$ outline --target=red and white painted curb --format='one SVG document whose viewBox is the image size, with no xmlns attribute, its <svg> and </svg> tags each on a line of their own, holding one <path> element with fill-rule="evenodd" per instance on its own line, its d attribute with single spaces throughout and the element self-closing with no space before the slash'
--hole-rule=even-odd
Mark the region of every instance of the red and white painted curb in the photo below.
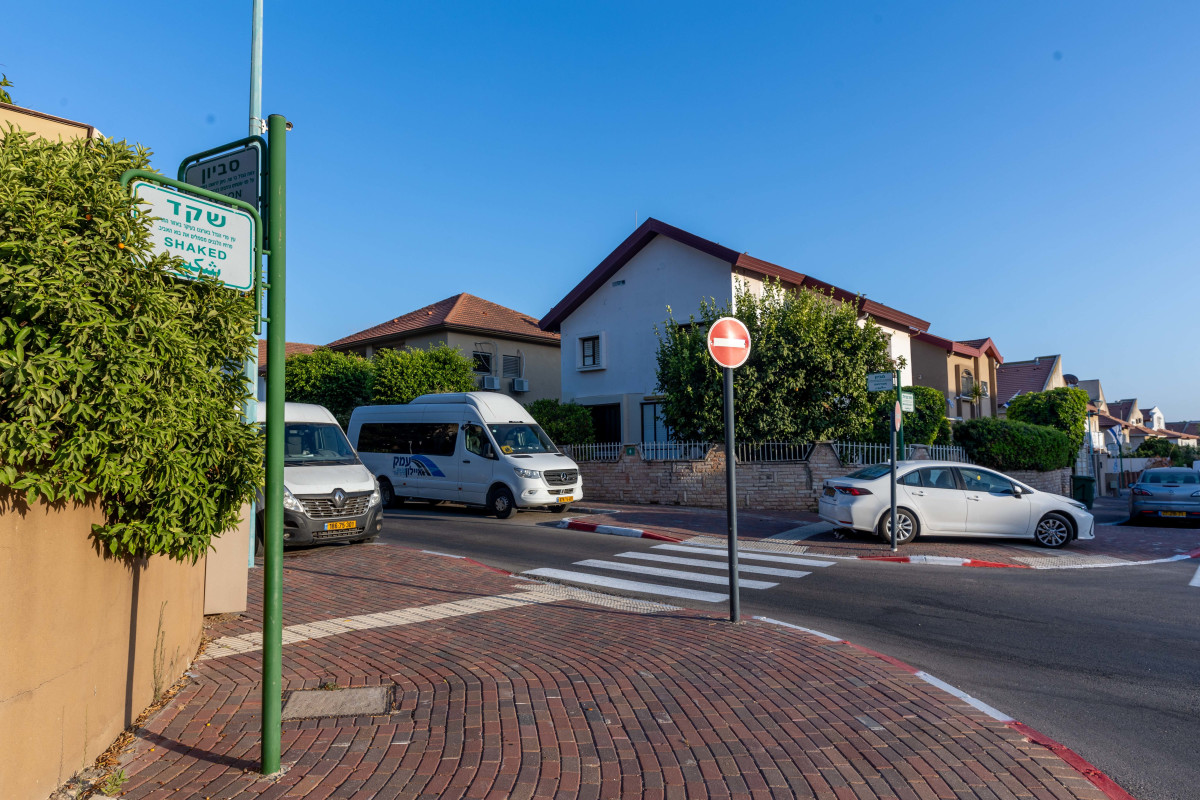
<svg viewBox="0 0 1200 800">
<path fill-rule="evenodd" d="M 1048 749 L 1087 779 L 1111 800 L 1136 800 L 1132 796 L 1101 771 L 1073 750 L 1021 723 L 984 702 L 943 681 L 896 658 L 822 632 L 762 616 L 754 616 L 755 620 L 799 631 L 828 641 L 847 645 L 895 666 L 965 702 L 990 717 L 1019 732 L 1030 741 Z"/>
<path fill-rule="evenodd" d="M 856 556 L 858 560 L 891 562 L 896 563 L 915 563 L 954 566 L 993 568 L 1008 568 L 1031 569 L 1030 565 L 1011 564 L 956 557 L 923 555 L 915 556 Z"/>
<path fill-rule="evenodd" d="M 583 522 L 569 517 L 557 523 L 558 528 L 623 536 L 637 538 L 642 538 L 672 542 L 682 542 L 684 538 L 640 529 Z"/>
</svg>

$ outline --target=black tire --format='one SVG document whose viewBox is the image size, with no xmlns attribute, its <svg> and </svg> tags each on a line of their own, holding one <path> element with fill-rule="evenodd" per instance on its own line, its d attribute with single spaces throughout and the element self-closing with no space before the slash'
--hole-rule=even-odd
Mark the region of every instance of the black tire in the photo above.
<svg viewBox="0 0 1200 800">
<path fill-rule="evenodd" d="M 398 507 L 401 501 L 395 494 L 394 489 L 389 480 L 385 478 L 380 478 L 379 483 L 381 498 L 381 504 L 383 508 L 389 509 Z"/>
<path fill-rule="evenodd" d="M 1034 538 L 1037 544 L 1043 547 L 1054 549 L 1063 547 L 1073 539 L 1074 529 L 1069 519 L 1065 516 L 1055 512 L 1044 515 L 1035 528 Z"/>
<path fill-rule="evenodd" d="M 559 504 L 550 507 L 549 510 L 553 513 L 563 513 L 569 508 L 569 504 Z"/>
<path fill-rule="evenodd" d="M 504 486 L 496 486 L 489 493 L 487 503 L 488 510 L 499 519 L 506 519 L 512 516 L 515 511 L 515 503 L 512 494 L 508 488 Z"/>
<path fill-rule="evenodd" d="M 897 545 L 904 545 L 916 539 L 920 533 L 920 524 L 914 514 L 905 508 L 898 508 L 896 513 L 898 533 L 897 538 Z M 880 522 L 878 528 L 879 537 L 887 543 L 891 543 L 891 518 L 890 511 L 885 513 Z"/>
</svg>

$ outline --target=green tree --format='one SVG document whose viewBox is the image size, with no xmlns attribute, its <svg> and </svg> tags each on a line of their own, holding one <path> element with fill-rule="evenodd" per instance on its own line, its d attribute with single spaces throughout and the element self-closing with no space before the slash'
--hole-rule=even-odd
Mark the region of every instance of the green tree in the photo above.
<svg viewBox="0 0 1200 800">
<path fill-rule="evenodd" d="M 14 104 L 10 94 L 6 91 L 6 87 L 11 87 L 12 83 L 7 78 L 6 74 L 0 73 L 0 102 L 10 104 Z"/>
<path fill-rule="evenodd" d="M 978 465 L 1003 470 L 1031 470 L 1048 471 L 1072 466 L 1078 450 L 1065 433 L 1052 427 L 999 418 L 986 417 L 962 421 L 954 426 L 954 442 L 963 447 L 969 459 Z"/>
<path fill-rule="evenodd" d="M 908 385 L 903 391 L 912 393 L 914 398 L 914 411 L 904 413 L 904 438 L 906 444 L 951 444 L 951 435 L 945 413 L 946 407 L 945 394 L 934 388 Z M 872 393 L 874 406 L 871 416 L 871 424 L 868 430 L 855 438 L 876 442 L 889 442 L 895 398 L 894 391 Z"/>
<path fill-rule="evenodd" d="M 1177 449 L 1175 445 L 1164 438 L 1158 437 L 1152 437 L 1145 440 L 1139 445 L 1134 454 L 1137 457 L 1172 457 Z"/>
<path fill-rule="evenodd" d="M 478 388 L 472 360 L 464 356 L 458 349 L 443 344 L 428 350 L 412 349 L 379 351 L 372 360 L 375 373 L 371 404 L 397 404 L 408 403 L 422 394 L 472 391 Z"/>
<path fill-rule="evenodd" d="M 526 406 L 528 411 L 552 440 L 558 445 L 590 444 L 594 442 L 594 428 L 591 414 L 587 408 L 575 403 L 561 403 L 556 399 L 545 398 L 534 401 Z"/>
<path fill-rule="evenodd" d="M 658 333 L 657 388 L 664 395 L 663 414 L 677 438 L 717 441 L 723 437 L 722 371 L 707 353 L 707 330 L 721 316 L 735 316 L 747 325 L 753 345 L 747 363 L 734 371 L 736 406 L 735 436 L 742 440 L 812 441 L 841 438 L 869 427 L 873 404 L 866 390 L 866 373 L 892 369 L 886 335 L 869 319 L 860 326 L 856 307 L 811 290 L 786 291 L 777 283 L 768 281 L 759 297 L 740 284 L 733 306 L 702 302 L 698 315 L 682 323 L 669 316 Z"/>
<path fill-rule="evenodd" d="M 355 407 L 371 403 L 374 372 L 372 362 L 360 356 L 321 348 L 307 354 L 296 354 L 286 358 L 284 375 L 285 398 L 290 402 L 311 403 L 323 406 L 333 413 L 343 427 L 347 425 L 352 411 Z"/>
<path fill-rule="evenodd" d="M 111 140 L 52 142 L 9 130 L 0 141 L 0 486 L 22 495 L 26 504 L 97 500 L 107 519 L 92 534 L 111 555 L 141 557 L 157 554 L 193 561 L 206 552 L 212 539 L 236 524 L 243 504 L 252 499 L 262 473 L 261 441 L 255 427 L 242 422 L 238 411 L 248 394 L 242 371 L 243 354 L 253 346 L 254 300 L 210 280 L 188 281 L 174 274 L 185 262 L 156 252 L 150 237 L 151 217 L 140 213 L 119 178 L 126 169 L 148 168 L 150 152 Z"/>
<path fill-rule="evenodd" d="M 1073 387 L 1061 387 L 1049 391 L 1019 395 L 1008 404 L 1007 418 L 1014 421 L 1049 426 L 1065 433 L 1075 451 L 1079 450 L 1083 443 L 1087 425 L 1087 407 L 1089 399 L 1086 391 Z"/>
</svg>

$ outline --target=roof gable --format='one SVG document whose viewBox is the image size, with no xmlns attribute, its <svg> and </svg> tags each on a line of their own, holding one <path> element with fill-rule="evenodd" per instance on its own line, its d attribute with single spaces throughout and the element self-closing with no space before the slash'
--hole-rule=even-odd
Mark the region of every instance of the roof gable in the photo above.
<svg viewBox="0 0 1200 800">
<path fill-rule="evenodd" d="M 1041 356 L 1031 360 L 1002 364 L 997 369 L 997 391 L 1001 403 L 1007 403 L 1020 394 L 1045 391 L 1059 361 L 1060 355 Z"/>
<path fill-rule="evenodd" d="M 339 348 L 442 329 L 456 329 L 482 332 L 537 341 L 550 345 L 557 345 L 560 337 L 539 327 L 537 319 L 517 311 L 466 293 L 461 293 L 329 343 L 328 347 Z"/>
<path fill-rule="evenodd" d="M 634 257 L 656 236 L 662 235 L 730 264 L 731 269 L 739 269 L 793 285 L 823 291 L 842 301 L 855 303 L 861 312 L 901 327 L 913 328 L 920 331 L 929 330 L 929 322 L 873 301 L 814 278 L 728 248 L 652 218 L 648 218 L 545 315 L 540 324 L 544 331 L 557 331 L 565 319 Z"/>
</svg>

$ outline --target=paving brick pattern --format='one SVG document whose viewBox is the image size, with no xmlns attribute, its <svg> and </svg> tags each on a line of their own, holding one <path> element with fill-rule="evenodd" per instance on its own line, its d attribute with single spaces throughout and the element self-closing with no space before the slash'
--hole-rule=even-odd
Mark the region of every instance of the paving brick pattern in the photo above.
<svg viewBox="0 0 1200 800">
<path fill-rule="evenodd" d="M 820 798 L 824 800 L 1013 800 L 1017 798 L 1102 800 L 1104 794 L 1050 751 L 902 670 L 846 645 L 756 622 L 736 626 L 701 612 L 672 610 L 643 615 L 571 600 L 404 626 L 359 631 L 284 646 L 284 692 L 324 685 L 393 687 L 389 712 L 368 717 L 288 720 L 283 727 L 283 775 L 268 779 L 257 775 L 259 713 L 258 654 L 245 654 L 197 662 L 188 685 L 150 721 L 124 756 L 126 798 L 351 798 Z M 381 545 L 323 548 L 286 561 L 284 605 L 291 620 L 309 622 L 344 613 L 498 594 L 533 585 L 456 560 Z M 221 625 L 216 636 L 240 633 L 248 622 Z M 261 598 L 255 595 L 248 621 L 260 620 Z"/>
</svg>

